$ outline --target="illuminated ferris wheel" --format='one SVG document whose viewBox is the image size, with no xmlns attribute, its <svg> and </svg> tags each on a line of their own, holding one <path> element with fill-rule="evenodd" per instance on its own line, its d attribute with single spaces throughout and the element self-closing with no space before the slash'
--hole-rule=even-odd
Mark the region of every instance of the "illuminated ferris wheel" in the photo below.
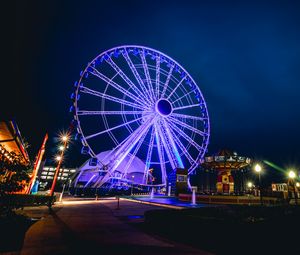
<svg viewBox="0 0 300 255">
<path fill-rule="evenodd" d="M 126 45 L 110 49 L 102 53 L 92 60 L 81 73 L 79 81 L 75 83 L 76 90 L 71 96 L 74 102 L 71 108 L 77 125 L 78 137 L 83 144 L 82 153 L 90 154 L 95 163 L 104 174 L 98 176 L 90 183 L 90 187 L 99 187 L 113 177 L 116 171 L 125 179 L 128 171 L 132 166 L 133 159 L 137 157 L 144 162 L 143 177 L 140 184 L 149 185 L 149 170 L 151 170 L 151 175 L 156 177 L 155 184 L 166 185 L 168 173 L 176 168 L 187 168 L 189 174 L 195 170 L 206 151 L 210 134 L 209 118 L 205 101 L 199 88 L 187 71 L 173 59 L 158 51 L 150 48 L 133 45 Z M 105 163 L 97 157 L 98 153 L 109 149 Z M 121 170 L 117 168 L 126 157 L 126 163 Z"/>
</svg>

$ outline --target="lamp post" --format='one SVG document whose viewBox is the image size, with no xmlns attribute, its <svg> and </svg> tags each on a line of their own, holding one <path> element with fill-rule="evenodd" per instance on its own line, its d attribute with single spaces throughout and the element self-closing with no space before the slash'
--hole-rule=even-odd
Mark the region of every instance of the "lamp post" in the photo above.
<svg viewBox="0 0 300 255">
<path fill-rule="evenodd" d="M 60 167 L 62 163 L 65 150 L 66 147 L 67 149 L 67 144 L 70 138 L 70 135 L 68 134 L 60 136 L 60 139 L 63 143 L 64 144 L 59 147 L 60 153 L 60 154 L 56 156 L 57 165 L 55 173 L 53 179 L 52 185 L 50 190 L 50 194 L 48 194 L 52 197 L 54 193 L 54 191 L 56 184 L 59 173 Z"/>
<path fill-rule="evenodd" d="M 298 195 L 298 190 L 300 187 L 300 183 L 298 182 L 297 181 L 294 187 L 295 187 L 295 202 L 297 205 Z"/>
<path fill-rule="evenodd" d="M 252 190 L 253 184 L 250 180 L 248 183 L 247 181 L 247 186 L 250 191 Z"/>
<path fill-rule="evenodd" d="M 259 182 L 259 190 L 260 200 L 260 204 L 263 205 L 262 193 L 261 184 L 261 174 L 260 174 L 262 170 L 262 167 L 258 164 L 256 164 L 254 168 L 255 172 L 258 174 Z"/>
<path fill-rule="evenodd" d="M 288 185 L 287 183 L 288 189 L 288 200 L 289 198 L 289 184 L 291 184 L 292 185 L 295 199 L 295 203 L 297 206 L 297 201 L 296 186 L 294 180 L 296 176 L 296 175 L 295 171 L 291 170 L 288 173 Z"/>
<path fill-rule="evenodd" d="M 250 181 L 248 183 L 247 181 L 247 186 L 249 190 L 248 197 L 249 200 L 248 205 L 250 206 L 251 205 L 250 200 L 250 195 L 252 192 L 253 183 Z"/>
</svg>

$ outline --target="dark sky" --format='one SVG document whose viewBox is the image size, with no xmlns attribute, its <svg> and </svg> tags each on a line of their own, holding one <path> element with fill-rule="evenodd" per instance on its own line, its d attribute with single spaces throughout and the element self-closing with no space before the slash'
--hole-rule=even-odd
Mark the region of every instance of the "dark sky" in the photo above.
<svg viewBox="0 0 300 255">
<path fill-rule="evenodd" d="M 71 117 L 68 112 L 71 103 L 69 99 L 74 81 L 78 79 L 80 70 L 93 58 L 104 50 L 123 44 L 134 44 L 147 46 L 161 51 L 178 61 L 191 75 L 200 87 L 208 106 L 211 124 L 211 138 L 208 153 L 213 153 L 220 148 L 225 147 L 231 148 L 240 154 L 260 159 L 266 159 L 284 167 L 295 166 L 300 168 L 300 148 L 299 144 L 300 120 L 300 5 L 299 1 L 169 1 L 55 1 L 17 1 L 15 45 L 15 73 L 11 85 L 6 87 L 4 118 L 14 118 L 17 122 L 22 134 L 31 145 L 29 150 L 32 157 L 37 153 L 45 132 L 49 131 L 50 139 L 48 145 L 47 157 L 51 158 L 54 152 L 53 139 L 58 132 L 68 127 Z M 70 150 L 68 164 L 78 166 L 85 158 L 79 156 L 80 145 L 74 144 Z"/>
</svg>

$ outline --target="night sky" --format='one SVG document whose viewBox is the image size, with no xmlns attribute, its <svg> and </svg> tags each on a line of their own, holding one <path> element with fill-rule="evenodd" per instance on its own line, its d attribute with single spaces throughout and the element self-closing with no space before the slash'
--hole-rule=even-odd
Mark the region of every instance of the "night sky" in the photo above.
<svg viewBox="0 0 300 255">
<path fill-rule="evenodd" d="M 211 125 L 211 136 L 208 153 L 213 153 L 223 147 L 231 148 L 240 154 L 260 160 L 265 159 L 284 167 L 294 166 L 300 168 L 300 99 L 300 1 L 294 1 L 176 1 L 17 1 L 16 14 L 16 21 L 14 74 L 9 86 L 5 86 L 4 97 L 5 106 L 2 112 L 4 119 L 15 119 L 22 134 L 32 146 L 28 149 L 33 160 L 47 130 L 50 137 L 47 149 L 47 158 L 51 159 L 54 153 L 54 138 L 60 130 L 67 129 L 71 118 L 69 114 L 70 98 L 74 81 L 79 78 L 79 73 L 91 59 L 103 51 L 118 45 L 131 44 L 143 45 L 162 51 L 180 63 L 191 75 L 200 87 L 208 106 Z M 79 166 L 86 158 L 79 154 L 81 145 L 76 143 L 71 146 L 66 163 L 69 166 Z"/>
</svg>

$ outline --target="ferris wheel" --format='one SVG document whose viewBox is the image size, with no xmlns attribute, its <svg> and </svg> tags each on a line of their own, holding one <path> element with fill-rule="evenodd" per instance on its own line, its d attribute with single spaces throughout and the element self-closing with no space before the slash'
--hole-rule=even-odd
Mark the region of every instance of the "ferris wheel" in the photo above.
<svg viewBox="0 0 300 255">
<path fill-rule="evenodd" d="M 143 177 L 141 184 L 148 185 L 150 172 L 151 176 L 155 176 L 155 183 L 166 185 L 168 173 L 176 168 L 187 168 L 189 174 L 195 170 L 206 151 L 208 144 L 210 132 L 209 117 L 205 101 L 199 88 L 193 79 L 183 67 L 174 60 L 161 52 L 147 47 L 132 45 L 126 45 L 107 50 L 92 60 L 80 74 L 80 78 L 75 84 L 75 91 L 72 95 L 73 104 L 70 110 L 74 114 L 74 118 L 77 125 L 77 137 L 83 144 L 82 153 L 90 155 L 96 164 L 106 174 L 97 176 L 91 183 L 91 187 L 99 187 L 110 179 L 118 169 L 122 178 L 126 178 L 126 174 L 132 166 L 133 159 L 137 157 L 144 162 Z M 96 156 L 104 150 L 110 150 L 106 157 L 105 163 Z M 126 157 L 126 164 L 121 170 L 117 168 Z"/>
</svg>

